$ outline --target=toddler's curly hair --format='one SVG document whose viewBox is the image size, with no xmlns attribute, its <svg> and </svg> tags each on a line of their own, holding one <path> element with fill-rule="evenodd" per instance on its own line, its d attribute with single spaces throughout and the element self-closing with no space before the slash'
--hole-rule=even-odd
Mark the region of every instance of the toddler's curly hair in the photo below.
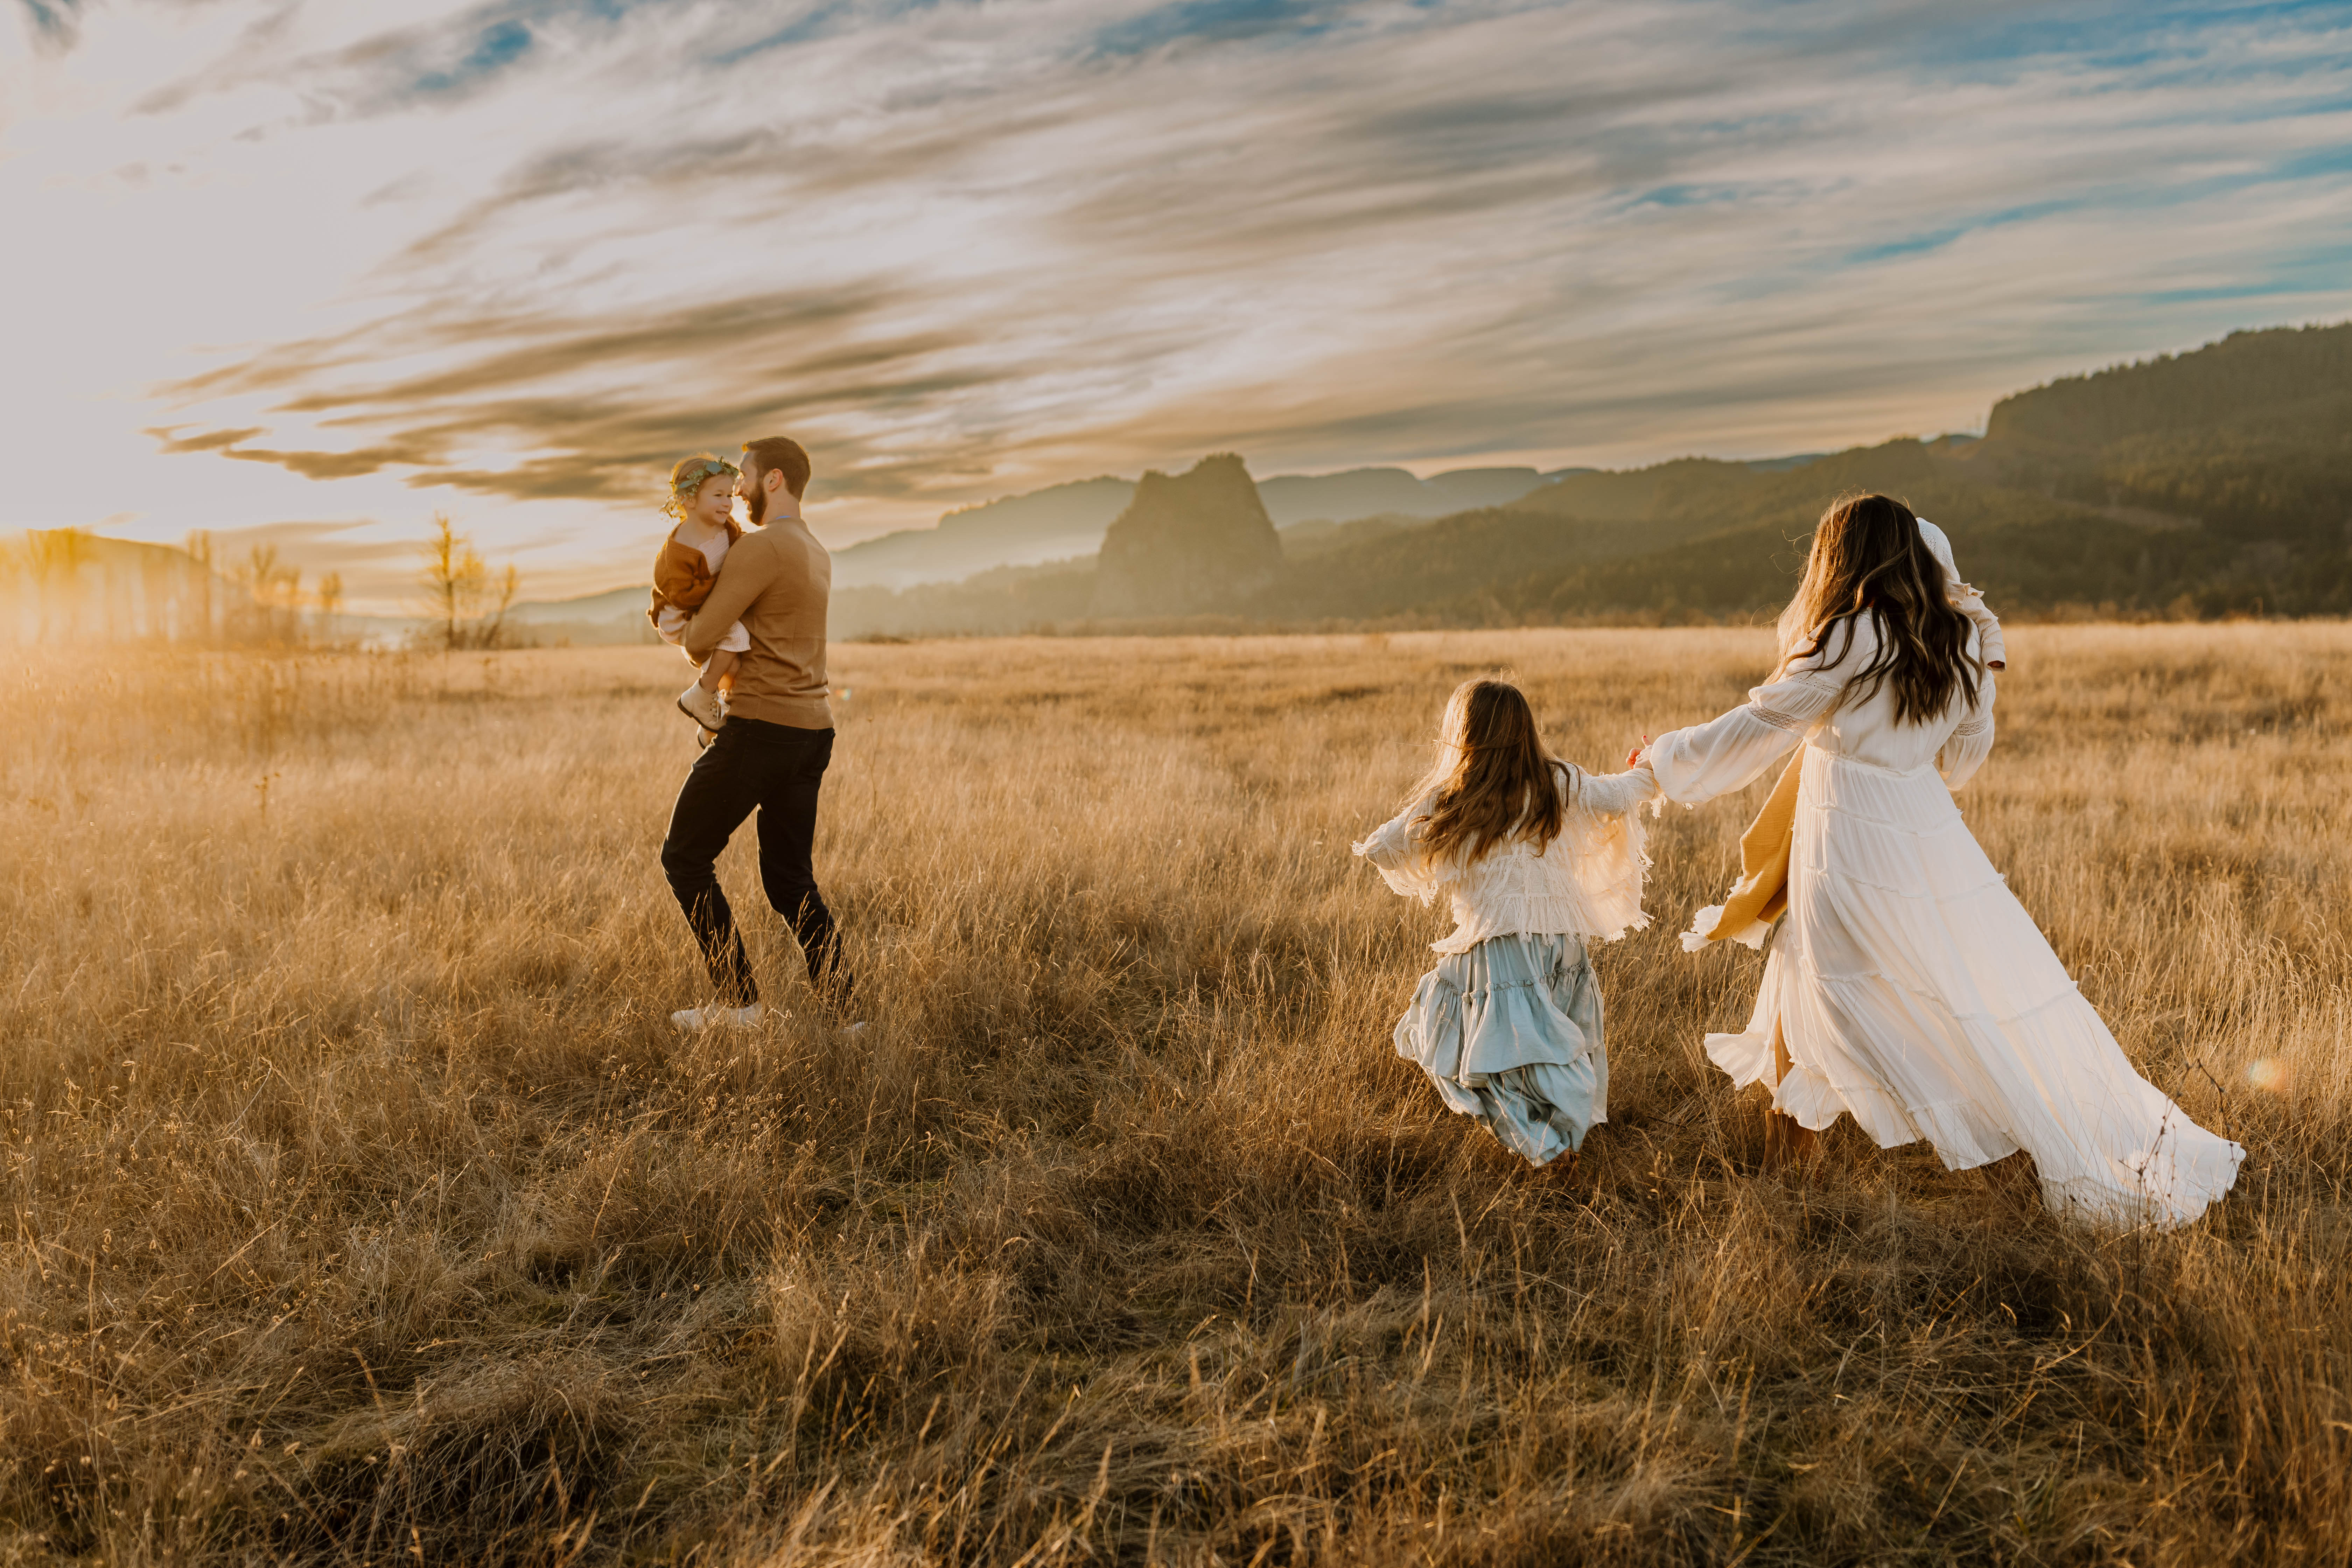
<svg viewBox="0 0 2352 1568">
<path fill-rule="evenodd" d="M 671 470 L 669 493 L 660 510 L 676 520 L 683 521 L 688 507 L 703 482 L 715 476 L 734 477 L 740 473 L 735 466 L 707 451 L 680 459 Z"/>
</svg>

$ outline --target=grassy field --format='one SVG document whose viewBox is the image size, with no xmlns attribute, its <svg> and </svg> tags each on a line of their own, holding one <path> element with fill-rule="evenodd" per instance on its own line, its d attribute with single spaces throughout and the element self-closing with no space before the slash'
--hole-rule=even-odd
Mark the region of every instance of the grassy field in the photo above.
<svg viewBox="0 0 2352 1568">
<path fill-rule="evenodd" d="M 2101 1237 L 2050 1220 L 2020 1163 L 1949 1174 L 1924 1147 L 1880 1152 L 1842 1124 L 1810 1174 L 1760 1174 L 1763 1115 L 1705 1062 L 1699 1035 L 1745 1018 L 1757 958 L 1680 952 L 1674 933 L 1725 885 L 1748 801 L 1660 822 L 1647 931 L 1602 951 L 1615 1102 L 1574 1172 L 1532 1172 L 1437 1102 L 1387 1037 L 1444 919 L 1391 896 L 1346 850 L 1418 771 L 1444 692 L 1468 673 L 1516 670 L 1562 752 L 1605 767 L 1637 734 L 1713 715 L 1758 678 L 1764 635 L 1715 630 L 836 647 L 842 731 L 817 847 L 875 1025 L 844 1046 L 803 1013 L 723 1038 L 679 1038 L 665 1016 L 703 992 L 655 852 L 691 742 L 667 649 L 372 658 L 118 656 L 102 673 L 18 655 L 0 685 L 0 1563 L 1497 1563 L 2352 1562 L 2351 837 L 2345 826 L 2352 627 L 2017 628 L 1994 759 L 1961 798 L 1974 829 L 2146 1073 L 2251 1153 L 2237 1194 L 2185 1233 Z M 749 934 L 778 1008 L 803 1001 L 783 922 L 759 906 Z M 759 905 L 747 833 L 721 867 L 741 910 Z"/>
</svg>

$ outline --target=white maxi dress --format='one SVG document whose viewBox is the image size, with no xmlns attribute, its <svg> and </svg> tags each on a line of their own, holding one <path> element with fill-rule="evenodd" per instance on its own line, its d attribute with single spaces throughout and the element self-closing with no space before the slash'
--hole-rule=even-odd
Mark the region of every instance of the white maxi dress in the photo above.
<svg viewBox="0 0 2352 1568">
<path fill-rule="evenodd" d="M 1971 1168 L 2023 1150 L 2032 1154 L 2050 1208 L 2102 1226 L 2190 1222 L 2233 1184 L 2243 1149 L 2201 1128 L 2137 1072 L 1966 826 L 1950 795 L 1978 770 L 1993 745 L 1993 677 L 1986 672 L 1974 705 L 1958 700 L 1934 722 L 1897 722 L 1891 685 L 1866 692 L 1850 679 L 1871 660 L 1878 639 L 1868 615 L 1851 619 L 1853 647 L 1838 659 L 1847 632 L 1833 626 L 1822 652 L 1800 659 L 1715 721 L 1659 736 L 1645 757 L 1665 797 L 1690 805 L 1746 786 L 1800 744 L 1805 745 L 1789 866 L 1788 902 L 1746 1031 L 1706 1036 L 1707 1054 L 1738 1085 L 1770 1084 L 1776 1109 L 1819 1131 L 1848 1113 L 1884 1148 L 1929 1139 L 1949 1169 Z M 1792 1066 L 1778 1082 L 1772 1042 L 1777 1019 Z"/>
</svg>

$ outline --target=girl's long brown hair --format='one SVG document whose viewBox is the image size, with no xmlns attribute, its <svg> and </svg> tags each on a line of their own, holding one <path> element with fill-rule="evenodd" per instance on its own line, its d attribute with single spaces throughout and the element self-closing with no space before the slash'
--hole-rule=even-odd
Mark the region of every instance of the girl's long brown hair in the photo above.
<svg viewBox="0 0 2352 1568">
<path fill-rule="evenodd" d="M 1942 569 L 1922 538 L 1916 516 L 1906 504 L 1876 493 L 1842 496 L 1824 512 L 1815 532 L 1801 584 L 1778 623 L 1781 665 L 1821 652 L 1841 627 L 1842 642 L 1822 668 L 1835 668 L 1852 649 L 1856 619 L 1866 613 L 1879 634 L 1877 650 L 1849 679 L 1865 697 L 1891 682 L 1898 722 L 1927 722 L 1946 712 L 1957 694 L 1976 702 L 1981 665 L 1967 646 L 1972 623 L 1948 600 Z"/>
<path fill-rule="evenodd" d="M 1497 679 L 1472 679 L 1455 688 L 1446 705 L 1436 763 L 1412 793 L 1416 802 L 1434 789 L 1437 796 L 1420 836 L 1423 850 L 1433 861 L 1458 852 L 1464 864 L 1473 864 L 1514 836 L 1532 837 L 1539 855 L 1561 831 L 1565 816 L 1564 767 L 1544 746 L 1527 700 L 1515 685 Z"/>
</svg>

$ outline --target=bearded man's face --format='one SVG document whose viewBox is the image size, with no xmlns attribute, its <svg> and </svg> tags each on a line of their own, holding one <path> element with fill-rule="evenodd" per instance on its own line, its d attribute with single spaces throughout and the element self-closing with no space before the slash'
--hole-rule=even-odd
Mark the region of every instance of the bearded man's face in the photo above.
<svg viewBox="0 0 2352 1568">
<path fill-rule="evenodd" d="M 756 526 L 764 522 L 766 493 L 764 479 L 755 461 L 747 456 L 747 461 L 736 479 L 736 492 L 743 500 L 748 521 Z"/>
</svg>

